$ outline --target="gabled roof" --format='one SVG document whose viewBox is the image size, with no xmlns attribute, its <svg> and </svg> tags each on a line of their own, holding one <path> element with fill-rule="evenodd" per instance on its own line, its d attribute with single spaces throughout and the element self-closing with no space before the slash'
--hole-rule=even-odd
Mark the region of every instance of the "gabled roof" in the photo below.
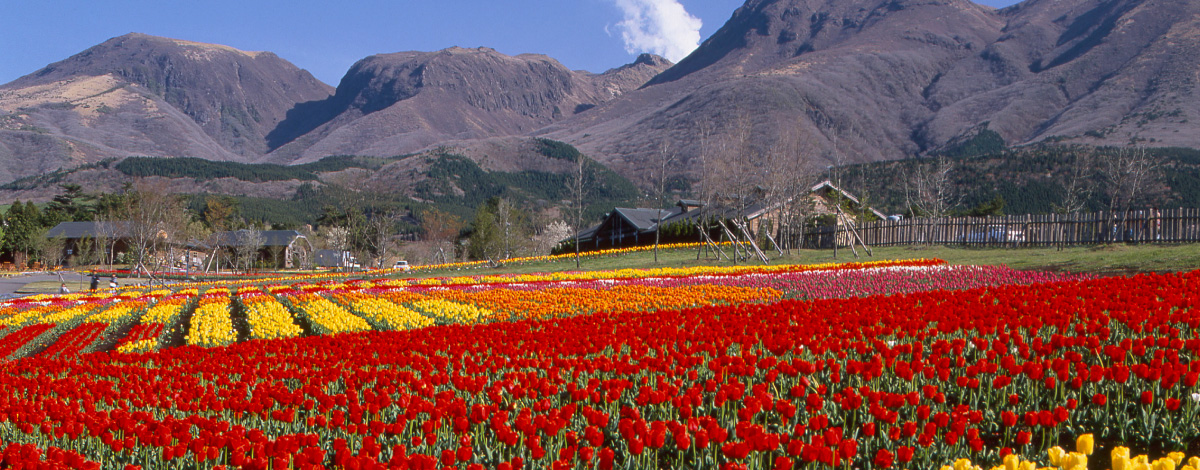
<svg viewBox="0 0 1200 470">
<path fill-rule="evenodd" d="M 661 212 L 663 226 L 681 222 L 695 224 L 700 220 L 708 218 L 733 218 L 740 213 L 745 218 L 753 220 L 780 206 L 781 202 L 764 200 L 759 193 L 751 196 L 728 195 L 724 197 L 718 197 L 716 202 L 708 204 L 695 200 L 679 200 L 673 208 L 660 210 L 651 208 L 617 208 L 605 218 L 605 222 L 581 231 L 580 239 L 587 239 L 594 236 L 610 217 L 619 217 L 642 233 L 654 231 Z M 826 180 L 811 187 L 809 194 L 815 194 L 824 189 L 836 192 L 857 205 L 861 205 L 859 199 Z M 881 219 L 887 217 L 873 208 L 867 208 Z M 685 211 L 684 207 L 700 207 Z M 739 210 L 736 204 L 745 204 Z M 562 241 L 574 240 L 573 236 Z"/>
<path fill-rule="evenodd" d="M 663 221 L 669 221 L 670 218 L 680 213 L 679 208 L 665 209 L 625 208 L 616 208 L 614 212 L 640 231 L 654 230 L 660 216 Z"/>
<path fill-rule="evenodd" d="M 108 237 L 123 238 L 128 236 L 128 222 L 123 221 L 98 222 L 93 221 L 89 222 L 63 222 L 50 229 L 46 234 L 46 238 L 60 238 L 73 239 L 96 238 Z"/>
<path fill-rule="evenodd" d="M 299 238 L 307 239 L 304 235 L 297 231 L 293 230 L 266 230 L 264 231 L 256 231 L 261 241 L 260 246 L 266 247 L 277 246 L 289 246 L 294 241 Z M 216 246 L 231 247 L 244 246 L 250 239 L 251 230 L 239 230 L 214 233 L 211 245 Z"/>
<path fill-rule="evenodd" d="M 813 186 L 810 191 L 812 193 L 817 193 L 819 190 L 827 188 L 832 191 L 835 191 L 841 194 L 841 196 L 851 201 L 855 204 L 860 206 L 862 205 L 858 198 L 834 185 L 828 179 Z M 881 219 L 886 219 L 886 215 L 885 215 L 872 207 L 868 207 L 869 210 Z"/>
</svg>

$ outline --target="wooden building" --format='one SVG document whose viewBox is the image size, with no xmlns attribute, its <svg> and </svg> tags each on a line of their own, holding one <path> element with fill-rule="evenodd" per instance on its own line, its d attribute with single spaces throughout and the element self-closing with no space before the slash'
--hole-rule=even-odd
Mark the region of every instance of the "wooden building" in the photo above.
<svg viewBox="0 0 1200 470">
<path fill-rule="evenodd" d="M 790 216 L 789 211 L 803 213 L 806 218 L 814 219 L 826 216 L 840 226 L 847 223 L 859 224 L 859 214 L 864 212 L 881 219 L 886 216 L 872 208 L 864 208 L 858 198 L 828 181 L 822 181 L 809 189 L 803 201 L 769 199 L 762 188 L 746 196 L 728 195 L 715 198 L 709 207 L 696 200 L 681 200 L 669 209 L 637 208 L 616 208 L 607 214 L 600 224 L 580 232 L 580 249 L 593 250 L 648 245 L 654 244 L 656 229 L 661 225 L 660 243 L 693 242 L 699 239 L 699 226 L 709 227 L 711 239 L 720 239 L 725 229 L 711 225 L 718 220 L 738 220 L 752 233 L 756 234 L 766 227 L 773 238 L 802 236 L 782 233 L 780 229 L 784 224 L 780 222 Z M 562 241 L 568 243 L 575 241 L 573 237 Z M 839 205 L 843 216 L 837 216 Z"/>
<path fill-rule="evenodd" d="M 313 250 L 308 238 L 296 230 L 265 230 L 261 231 L 239 230 L 214 233 L 209 244 L 214 250 L 214 254 L 228 261 L 236 260 L 239 252 L 257 245 L 256 264 L 279 268 L 290 268 L 310 264 Z"/>
<path fill-rule="evenodd" d="M 63 222 L 50 229 L 44 236 L 48 239 L 59 239 L 64 240 L 62 258 L 67 266 L 78 264 L 78 260 L 86 256 L 81 250 L 98 250 L 103 253 L 92 256 L 95 262 L 108 262 L 124 253 L 128 252 L 130 248 L 130 239 L 128 222 L 120 221 L 113 221 L 101 222 L 89 221 L 91 222 Z"/>
</svg>

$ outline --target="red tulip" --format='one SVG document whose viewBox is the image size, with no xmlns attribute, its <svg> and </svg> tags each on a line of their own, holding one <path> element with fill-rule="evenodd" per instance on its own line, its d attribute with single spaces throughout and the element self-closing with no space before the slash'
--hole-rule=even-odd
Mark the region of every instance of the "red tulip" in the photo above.
<svg viewBox="0 0 1200 470">
<path fill-rule="evenodd" d="M 894 461 L 894 457 L 892 453 L 886 449 L 880 448 L 876 453 L 874 460 L 874 465 L 879 468 L 886 468 L 891 467 Z"/>
<path fill-rule="evenodd" d="M 1181 405 L 1181 401 L 1175 398 L 1171 397 L 1165 400 L 1165 407 L 1170 411 L 1177 411 Z"/>
<path fill-rule="evenodd" d="M 1015 426 L 1017 422 L 1017 418 L 1016 414 L 1010 411 L 1004 411 L 1001 413 L 1002 423 L 1005 427 L 1010 427 Z"/>
</svg>

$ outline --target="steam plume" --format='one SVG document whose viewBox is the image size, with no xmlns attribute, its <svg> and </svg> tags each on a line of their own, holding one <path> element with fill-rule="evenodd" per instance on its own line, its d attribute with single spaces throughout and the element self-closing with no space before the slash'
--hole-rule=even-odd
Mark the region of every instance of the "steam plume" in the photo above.
<svg viewBox="0 0 1200 470">
<path fill-rule="evenodd" d="M 674 62 L 678 62 L 699 46 L 702 21 L 688 13 L 682 4 L 675 0 L 615 0 L 616 5 L 624 12 L 624 20 L 617 24 L 628 53 L 651 52 L 662 56 Z"/>
</svg>

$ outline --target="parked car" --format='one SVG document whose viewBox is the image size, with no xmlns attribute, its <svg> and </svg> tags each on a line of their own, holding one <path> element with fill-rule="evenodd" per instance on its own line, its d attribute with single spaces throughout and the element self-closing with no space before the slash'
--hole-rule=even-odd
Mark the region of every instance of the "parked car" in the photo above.
<svg viewBox="0 0 1200 470">
<path fill-rule="evenodd" d="M 397 270 L 404 271 L 408 271 L 411 269 L 409 263 L 405 260 L 400 260 L 393 265 L 392 269 Z"/>
<path fill-rule="evenodd" d="M 1002 226 L 992 226 L 982 230 L 978 230 L 959 237 L 958 242 L 963 243 L 1023 243 L 1026 239 L 1023 230 L 1016 230 L 1006 229 Z"/>
</svg>

